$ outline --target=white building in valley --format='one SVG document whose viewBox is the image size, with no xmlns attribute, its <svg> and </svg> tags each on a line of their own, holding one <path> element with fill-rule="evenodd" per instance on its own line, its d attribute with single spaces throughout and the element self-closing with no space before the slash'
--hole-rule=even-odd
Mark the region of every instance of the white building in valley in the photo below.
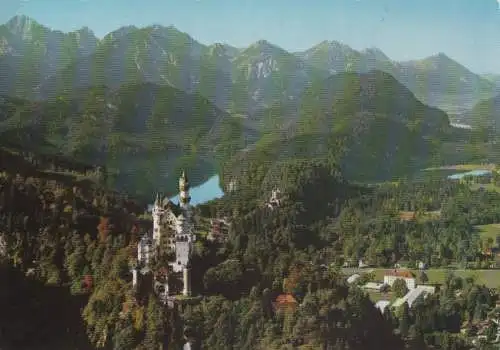
<svg viewBox="0 0 500 350">
<path fill-rule="evenodd" d="M 408 270 L 399 270 L 395 269 L 384 276 L 384 283 L 387 284 L 392 287 L 392 286 L 396 280 L 401 279 L 405 281 L 406 285 L 409 290 L 415 289 L 416 285 L 416 280 L 412 273 Z"/>
</svg>

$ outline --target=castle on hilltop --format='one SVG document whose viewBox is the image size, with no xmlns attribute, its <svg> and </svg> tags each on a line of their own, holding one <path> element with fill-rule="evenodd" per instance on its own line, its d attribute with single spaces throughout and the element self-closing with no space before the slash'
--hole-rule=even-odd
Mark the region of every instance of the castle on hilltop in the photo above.
<svg viewBox="0 0 500 350">
<path fill-rule="evenodd" d="M 152 209 L 153 231 L 144 235 L 138 243 L 137 252 L 137 260 L 132 269 L 133 277 L 133 286 L 137 290 L 143 287 L 153 287 L 155 292 L 165 304 L 174 296 L 181 293 L 185 296 L 191 295 L 190 278 L 190 260 L 193 244 L 196 238 L 194 228 L 193 208 L 190 204 L 189 183 L 184 170 L 179 180 L 179 205 L 174 204 L 169 198 L 157 195 Z"/>
</svg>

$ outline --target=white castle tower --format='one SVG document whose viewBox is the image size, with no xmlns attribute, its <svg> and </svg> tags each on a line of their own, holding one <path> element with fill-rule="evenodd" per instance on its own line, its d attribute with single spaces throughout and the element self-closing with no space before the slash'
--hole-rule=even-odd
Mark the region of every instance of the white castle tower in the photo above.
<svg viewBox="0 0 500 350">
<path fill-rule="evenodd" d="M 179 179 L 179 202 L 182 208 L 187 208 L 190 206 L 190 202 L 191 198 L 189 192 L 189 184 L 188 180 L 184 171 L 183 171 L 181 176 Z"/>
<path fill-rule="evenodd" d="M 161 220 L 163 212 L 160 202 L 159 195 L 157 194 L 155 202 L 153 206 L 152 212 L 153 224 L 153 239 L 156 245 L 157 244 L 158 244 L 160 240 L 161 227 Z"/>
<path fill-rule="evenodd" d="M 192 245 L 195 240 L 194 229 L 192 219 L 192 209 L 190 203 L 191 198 L 189 192 L 189 182 L 184 170 L 179 180 L 179 204 L 181 209 L 181 213 L 178 217 L 176 228 L 175 242 L 176 262 L 172 264 L 174 272 L 183 272 L 183 295 L 190 295 L 190 272 L 188 267 L 192 249 Z"/>
<path fill-rule="evenodd" d="M 182 293 L 185 295 L 191 295 L 190 280 L 190 271 L 189 266 L 193 243 L 195 239 L 192 209 L 190 204 L 189 183 L 184 170 L 179 180 L 179 205 L 177 206 L 167 198 L 162 199 L 157 195 L 152 209 L 153 229 L 153 233 L 143 237 L 139 242 L 137 254 L 138 266 L 148 268 L 155 254 L 160 254 L 160 246 L 167 247 L 174 253 L 175 260 L 169 262 L 173 272 L 177 274 L 181 274 L 180 278 L 183 282 L 183 288 Z M 163 282 L 156 281 L 154 288 L 160 295 L 163 300 L 168 299 L 169 286 Z M 133 270 L 133 282 L 134 286 L 137 284 L 138 274 L 142 272 L 138 269 Z"/>
</svg>

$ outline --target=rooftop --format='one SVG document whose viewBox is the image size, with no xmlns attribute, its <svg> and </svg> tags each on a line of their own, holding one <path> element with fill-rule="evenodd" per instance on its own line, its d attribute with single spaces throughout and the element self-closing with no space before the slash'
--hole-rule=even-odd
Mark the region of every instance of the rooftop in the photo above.
<svg viewBox="0 0 500 350">
<path fill-rule="evenodd" d="M 379 300 L 375 305 L 375 307 L 379 309 L 382 313 L 384 312 L 385 308 L 390 305 L 391 302 L 387 300 Z"/>
<path fill-rule="evenodd" d="M 367 282 L 363 287 L 363 288 L 370 289 L 374 289 L 378 290 L 381 289 L 384 284 L 384 283 Z"/>
<path fill-rule="evenodd" d="M 276 299 L 276 303 L 281 304 L 296 304 L 297 302 L 297 300 L 290 294 L 280 294 Z"/>
<path fill-rule="evenodd" d="M 397 269 L 393 270 L 387 271 L 385 275 L 387 276 L 391 276 L 403 278 L 414 278 L 414 276 L 412 272 L 408 270 L 395 270 Z"/>
<path fill-rule="evenodd" d="M 348 278 L 347 281 L 348 283 L 352 283 L 354 282 L 361 277 L 359 274 L 354 274 Z"/>
<path fill-rule="evenodd" d="M 401 306 L 404 302 L 407 302 L 409 307 L 411 307 L 414 302 L 422 295 L 429 294 L 433 294 L 435 290 L 436 289 L 431 286 L 417 286 L 415 289 L 411 290 L 403 297 L 398 299 L 393 303 L 392 307 L 397 307 Z"/>
</svg>

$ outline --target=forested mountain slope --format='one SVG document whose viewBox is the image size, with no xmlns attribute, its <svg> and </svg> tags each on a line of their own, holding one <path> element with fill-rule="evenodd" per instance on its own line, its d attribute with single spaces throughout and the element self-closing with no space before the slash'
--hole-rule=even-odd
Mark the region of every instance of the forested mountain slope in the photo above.
<svg viewBox="0 0 500 350">
<path fill-rule="evenodd" d="M 149 199 L 155 189 L 173 193 L 177 174 L 183 167 L 191 174 L 194 184 L 207 179 L 215 173 L 214 150 L 224 158 L 230 143 L 239 145 L 239 150 L 245 146 L 239 140 L 244 140 L 245 130 L 232 127 L 231 118 L 199 95 L 185 93 L 172 87 L 149 84 L 123 85 L 118 91 L 102 86 L 98 86 L 62 95 L 55 100 L 32 102 L 4 96 L 0 102 L 0 132 L 6 140 L 16 139 L 17 143 L 53 152 L 58 151 L 87 163 L 100 165 L 108 169 L 110 185 Z"/>
<path fill-rule="evenodd" d="M 277 106 L 259 115 L 261 121 L 255 122 L 262 126 L 264 136 L 251 148 L 237 154 L 233 160 L 227 163 L 224 179 L 226 185 L 231 181 L 246 181 L 238 169 L 243 169 L 250 163 L 259 163 L 263 168 L 263 177 L 268 166 L 280 160 L 292 158 L 334 158 L 342 167 L 343 173 L 348 179 L 360 181 L 371 180 L 384 180 L 408 174 L 439 159 L 440 144 L 443 138 L 450 133 L 448 116 L 443 112 L 427 106 L 417 100 L 411 92 L 386 73 L 378 71 L 372 71 L 366 74 L 348 73 L 339 74 L 312 86 L 305 91 L 296 110 L 282 116 L 286 106 Z"/>
</svg>

